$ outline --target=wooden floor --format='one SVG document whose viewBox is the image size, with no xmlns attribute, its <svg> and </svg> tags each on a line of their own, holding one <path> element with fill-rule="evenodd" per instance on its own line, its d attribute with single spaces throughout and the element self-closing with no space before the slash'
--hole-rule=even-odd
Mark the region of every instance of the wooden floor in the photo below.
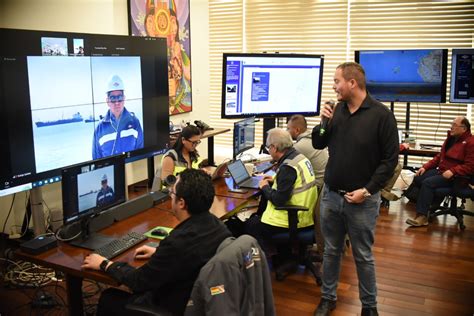
<svg viewBox="0 0 474 316">
<path fill-rule="evenodd" d="M 391 203 L 389 210 L 382 208 L 377 224 L 375 248 L 378 294 L 378 308 L 381 315 L 474 315 L 474 217 L 466 217 L 465 222 L 467 227 L 465 231 L 460 231 L 452 217 L 440 217 L 428 227 L 420 228 L 409 228 L 405 223 L 405 219 L 414 214 L 414 205 L 403 200 Z M 277 315 L 282 316 L 297 316 L 312 315 L 320 299 L 320 289 L 308 273 L 302 270 L 288 277 L 284 282 L 273 281 L 273 286 Z M 343 259 L 341 275 L 338 291 L 338 305 L 332 315 L 360 315 L 360 302 L 358 298 L 358 282 L 352 256 L 349 252 Z M 0 281 L 0 315 L 65 315 L 64 308 L 50 310 L 30 309 L 28 305 L 28 297 L 33 295 L 31 291 L 5 290 Z"/>
<path fill-rule="evenodd" d="M 381 209 L 376 230 L 375 252 L 378 293 L 378 309 L 380 315 L 474 315 L 474 217 L 465 217 L 466 231 L 460 231 L 453 217 L 440 216 L 429 227 L 411 228 L 405 224 L 406 218 L 415 214 L 414 205 L 403 198 L 399 201 L 392 202 L 389 209 Z M 272 281 L 277 312 L 279 316 L 312 315 L 320 299 L 320 289 L 310 274 L 304 271 L 300 271 L 283 282 Z M 331 315 L 360 315 L 361 305 L 359 300 L 357 275 L 351 251 L 343 259 L 339 286 L 337 308 Z"/>
</svg>

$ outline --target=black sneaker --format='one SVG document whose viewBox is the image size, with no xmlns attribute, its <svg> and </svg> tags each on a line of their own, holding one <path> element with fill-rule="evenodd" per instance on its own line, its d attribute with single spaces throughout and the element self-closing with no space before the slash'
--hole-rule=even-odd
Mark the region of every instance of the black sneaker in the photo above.
<svg viewBox="0 0 474 316">
<path fill-rule="evenodd" d="M 383 208 L 389 208 L 390 204 L 389 200 L 385 199 L 387 198 L 382 197 L 381 200 L 381 205 L 379 205 Z"/>
<path fill-rule="evenodd" d="M 336 307 L 336 301 L 333 301 L 328 299 L 322 298 L 317 308 L 314 313 L 314 316 L 327 316 L 331 314 L 331 311 L 335 309 Z"/>
<path fill-rule="evenodd" d="M 378 312 L 376 307 L 367 308 L 366 306 L 366 308 L 362 308 L 361 315 L 362 316 L 378 316 Z"/>
</svg>

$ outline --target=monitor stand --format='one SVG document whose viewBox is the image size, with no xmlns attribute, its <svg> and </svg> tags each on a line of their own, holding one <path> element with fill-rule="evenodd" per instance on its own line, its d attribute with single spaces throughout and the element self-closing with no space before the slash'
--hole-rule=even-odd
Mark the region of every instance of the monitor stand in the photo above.
<svg viewBox="0 0 474 316">
<path fill-rule="evenodd" d="M 41 235 L 45 233 L 47 228 L 45 224 L 45 219 L 43 205 L 43 200 L 41 187 L 37 187 L 30 190 L 30 195 L 29 204 L 31 208 L 31 214 L 33 222 L 33 227 L 34 235 L 37 236 Z"/>
<path fill-rule="evenodd" d="M 265 144 L 267 133 L 270 129 L 275 128 L 276 126 L 275 118 L 264 118 L 263 121 L 263 139 L 264 143 L 261 145 L 259 153 L 260 154 L 264 153 L 265 154 L 269 154 L 267 150 L 266 149 L 266 144 Z"/>
<path fill-rule="evenodd" d="M 90 223 L 93 216 L 81 220 L 81 232 L 79 238 L 75 239 L 70 242 L 71 245 L 92 250 L 96 250 L 109 243 L 115 239 L 114 237 L 104 235 L 97 233 L 90 233 Z"/>
<path fill-rule="evenodd" d="M 79 239 L 71 241 L 70 244 L 77 247 L 84 248 L 92 250 L 94 250 L 98 249 L 114 240 L 115 238 L 108 236 L 96 233 L 89 235 L 86 239 L 82 239 L 82 235 Z"/>
</svg>

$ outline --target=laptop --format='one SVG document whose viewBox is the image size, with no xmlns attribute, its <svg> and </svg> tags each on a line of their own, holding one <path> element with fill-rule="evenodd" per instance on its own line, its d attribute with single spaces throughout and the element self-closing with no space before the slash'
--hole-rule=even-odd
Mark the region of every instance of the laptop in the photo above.
<svg viewBox="0 0 474 316">
<path fill-rule="evenodd" d="M 227 168 L 234 181 L 239 187 L 246 188 L 259 189 L 259 183 L 262 177 L 251 177 L 241 160 L 236 160 L 229 164 Z"/>
</svg>

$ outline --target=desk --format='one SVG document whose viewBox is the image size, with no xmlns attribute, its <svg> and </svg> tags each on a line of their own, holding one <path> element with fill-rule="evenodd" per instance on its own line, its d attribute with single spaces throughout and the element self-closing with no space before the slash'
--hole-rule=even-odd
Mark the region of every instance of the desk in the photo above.
<svg viewBox="0 0 474 316">
<path fill-rule="evenodd" d="M 433 157 L 437 155 L 440 151 L 435 149 L 418 149 L 408 148 L 408 149 L 401 152 L 399 154 L 404 156 L 403 165 L 403 169 L 412 169 L 412 168 L 408 166 L 408 156 L 427 157 Z"/>
<path fill-rule="evenodd" d="M 214 158 L 214 136 L 230 131 L 230 129 L 226 128 L 228 129 L 218 129 L 208 130 L 203 133 L 202 138 L 208 138 L 208 159 L 209 165 L 215 165 Z"/>
<path fill-rule="evenodd" d="M 20 250 L 15 253 L 18 258 L 36 263 L 45 267 L 51 268 L 64 273 L 66 277 L 66 285 L 69 315 L 83 315 L 82 286 L 83 279 L 89 279 L 115 286 L 119 285 L 116 281 L 104 273 L 98 271 L 88 270 L 82 270 L 81 267 L 84 257 L 92 251 L 86 249 L 75 247 L 63 242 L 58 242 L 58 247 L 38 255 L 33 255 L 25 253 Z M 169 199 L 145 211 L 130 217 L 100 231 L 99 233 L 115 237 L 120 237 L 131 231 L 140 233 L 144 233 L 157 226 L 163 226 L 174 227 L 178 224 L 178 220 L 168 211 L 172 208 Z M 247 197 L 251 197 L 254 195 L 249 193 L 249 195 L 238 197 L 231 197 L 220 195 L 215 197 L 214 202 L 211 208 L 211 212 L 222 219 L 227 218 L 241 209 L 246 206 L 248 202 Z M 115 261 L 127 262 L 131 265 L 137 267 L 142 265 L 147 261 L 143 260 L 135 260 L 133 257 L 134 248 L 133 248 L 112 259 Z M 225 185 L 225 180 L 217 180 L 214 185 L 221 194 L 225 194 L 226 188 L 220 187 Z M 252 193 L 258 192 L 255 189 Z"/>
<path fill-rule="evenodd" d="M 203 133 L 201 137 L 201 139 L 208 138 L 208 159 L 209 165 L 215 165 L 214 156 L 214 136 L 228 132 L 230 129 L 226 128 L 228 129 L 218 129 L 208 130 Z M 171 134 L 170 137 L 170 147 L 172 147 L 177 138 L 180 133 L 175 133 L 177 134 Z"/>
</svg>

